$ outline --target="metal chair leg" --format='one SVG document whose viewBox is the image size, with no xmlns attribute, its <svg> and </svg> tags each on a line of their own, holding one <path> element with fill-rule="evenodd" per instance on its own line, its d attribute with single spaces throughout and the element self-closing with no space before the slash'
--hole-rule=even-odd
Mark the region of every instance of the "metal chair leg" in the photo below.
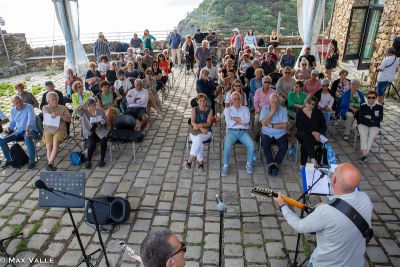
<svg viewBox="0 0 400 267">
<path fill-rule="evenodd" d="M 135 142 L 131 143 L 133 144 L 133 158 L 134 156 L 133 162 L 137 161 L 136 160 L 136 155 Z"/>
<path fill-rule="evenodd" d="M 295 164 L 297 167 L 298 162 L 299 152 L 299 142 L 296 138 L 296 144 L 295 159 Z"/>
<path fill-rule="evenodd" d="M 110 161 L 112 162 L 113 161 L 112 156 L 112 147 L 113 143 L 111 142 L 109 142 L 110 146 L 109 144 L 109 151 Z"/>
<path fill-rule="evenodd" d="M 214 155 L 214 139 L 212 135 L 211 139 L 212 138 L 211 142 L 212 148 L 212 161 L 215 162 Z"/>
<path fill-rule="evenodd" d="M 381 156 L 381 152 L 382 142 L 382 134 L 380 130 L 379 135 L 380 135 L 379 148 L 378 152 L 379 158 Z"/>
</svg>

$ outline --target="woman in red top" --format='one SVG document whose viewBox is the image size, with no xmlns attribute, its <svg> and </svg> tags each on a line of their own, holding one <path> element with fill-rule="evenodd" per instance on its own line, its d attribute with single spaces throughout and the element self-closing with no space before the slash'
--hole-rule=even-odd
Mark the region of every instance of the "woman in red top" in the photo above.
<svg viewBox="0 0 400 267">
<path fill-rule="evenodd" d="M 169 74 L 169 65 L 170 67 L 169 61 L 165 58 L 164 54 L 160 54 L 162 53 L 158 54 L 157 59 L 157 60 L 159 64 L 159 68 L 164 72 L 163 75 L 168 76 Z"/>
</svg>

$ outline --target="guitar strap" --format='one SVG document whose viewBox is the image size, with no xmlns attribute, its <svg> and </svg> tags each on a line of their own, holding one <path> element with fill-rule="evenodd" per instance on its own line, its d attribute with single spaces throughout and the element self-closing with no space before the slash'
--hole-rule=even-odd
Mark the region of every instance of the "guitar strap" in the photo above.
<svg viewBox="0 0 400 267">
<path fill-rule="evenodd" d="M 364 238 L 366 238 L 366 243 L 368 244 L 371 239 L 373 235 L 373 231 L 372 229 L 366 221 L 353 207 L 344 200 L 339 198 L 335 198 L 326 203 L 335 208 L 341 212 L 352 221 L 359 230 Z"/>
</svg>

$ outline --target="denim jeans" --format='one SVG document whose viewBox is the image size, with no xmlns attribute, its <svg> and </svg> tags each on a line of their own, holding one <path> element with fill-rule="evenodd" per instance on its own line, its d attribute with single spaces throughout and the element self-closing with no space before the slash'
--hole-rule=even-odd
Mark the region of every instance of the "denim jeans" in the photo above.
<svg viewBox="0 0 400 267">
<path fill-rule="evenodd" d="M 327 128 L 326 132 L 322 133 L 325 137 L 328 137 L 328 128 L 330 124 L 331 120 L 330 119 L 332 115 L 332 112 L 324 112 L 323 114 L 325 119 L 326 127 Z"/>
<path fill-rule="evenodd" d="M 31 132 L 31 136 L 27 136 L 25 135 L 25 131 L 22 132 L 17 134 L 15 134 L 11 135 L 4 138 L 0 138 L 0 146 L 2 150 L 4 157 L 7 161 L 11 161 L 10 151 L 8 145 L 9 142 L 20 141 L 25 141 L 26 146 L 28 151 L 29 161 L 31 163 L 35 162 L 35 145 L 32 138 L 34 136 L 38 133 L 34 132 Z"/>
<path fill-rule="evenodd" d="M 225 141 L 224 144 L 223 161 L 224 165 L 228 165 L 229 161 L 229 158 L 232 147 L 237 141 L 239 141 L 244 145 L 246 146 L 247 150 L 247 164 L 252 164 L 253 160 L 253 155 L 255 147 L 252 139 L 247 130 L 240 130 L 228 129 L 226 135 Z"/>
</svg>

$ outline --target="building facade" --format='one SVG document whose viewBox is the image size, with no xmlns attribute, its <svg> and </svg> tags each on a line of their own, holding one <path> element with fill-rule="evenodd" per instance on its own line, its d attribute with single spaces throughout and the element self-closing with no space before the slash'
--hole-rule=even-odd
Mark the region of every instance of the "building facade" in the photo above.
<svg viewBox="0 0 400 267">
<path fill-rule="evenodd" d="M 358 69 L 363 70 L 369 69 L 369 81 L 374 85 L 376 74 L 376 67 L 383 60 L 385 53 L 385 49 L 391 46 L 395 36 L 400 36 L 400 0 L 336 0 L 330 28 L 330 38 L 337 40 L 340 53 L 340 60 L 345 61 L 352 60 Z"/>
</svg>

